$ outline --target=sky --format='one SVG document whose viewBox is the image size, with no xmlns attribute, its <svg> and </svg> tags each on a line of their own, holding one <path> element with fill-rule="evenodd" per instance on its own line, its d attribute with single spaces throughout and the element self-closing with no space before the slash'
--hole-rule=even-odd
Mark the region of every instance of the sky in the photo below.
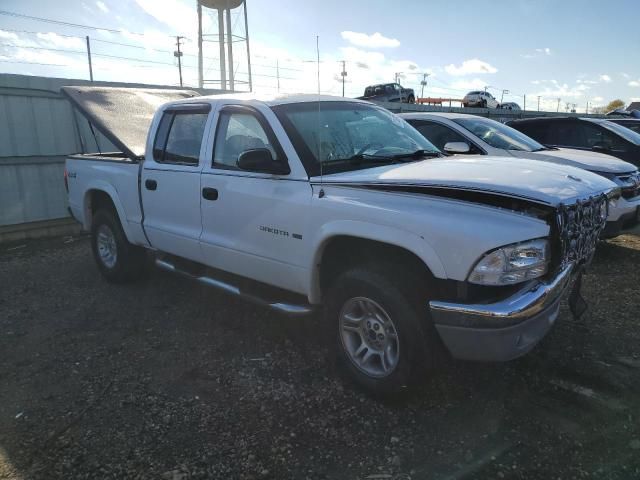
<svg viewBox="0 0 640 480">
<path fill-rule="evenodd" d="M 254 92 L 277 93 L 318 92 L 331 94 L 342 95 L 342 61 L 345 66 L 345 96 L 360 96 L 368 84 L 394 81 L 397 74 L 402 85 L 413 88 L 422 97 L 422 81 L 427 73 L 424 96 L 460 99 L 467 91 L 487 88 L 498 100 L 513 101 L 531 110 L 539 109 L 564 111 L 575 103 L 578 113 L 620 97 L 624 102 L 640 101 L 640 35 L 636 26 L 640 13 L 640 0 L 495 0 L 480 2 L 457 0 L 406 0 L 402 2 L 383 0 L 305 0 L 246 0 Z M 181 35 L 184 85 L 197 87 L 197 21 L 195 0 L 68 0 L 60 3 L 47 0 L 2 0 L 0 7 L 0 72 L 87 79 L 89 75 L 85 36 L 90 38 L 94 79 L 177 86 L 179 79 L 175 49 L 176 35 Z M 216 11 L 204 9 L 204 69 L 208 87 L 217 88 L 220 75 Z M 236 90 L 247 90 L 248 75 L 243 11 L 239 9 L 232 12 Z M 40 21 L 24 15 L 75 24 L 69 25 Z M 318 39 L 320 63 L 316 63 Z"/>
</svg>

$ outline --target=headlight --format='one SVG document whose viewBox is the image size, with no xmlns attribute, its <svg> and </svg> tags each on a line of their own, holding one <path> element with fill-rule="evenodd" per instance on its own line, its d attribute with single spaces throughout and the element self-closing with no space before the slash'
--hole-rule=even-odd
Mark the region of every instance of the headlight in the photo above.
<svg viewBox="0 0 640 480">
<path fill-rule="evenodd" d="M 484 255 L 478 262 L 468 277 L 468 281 L 475 284 L 497 286 L 514 284 L 542 276 L 547 272 L 549 260 L 549 248 L 547 239 L 538 239 L 516 244 L 505 246 Z"/>
</svg>

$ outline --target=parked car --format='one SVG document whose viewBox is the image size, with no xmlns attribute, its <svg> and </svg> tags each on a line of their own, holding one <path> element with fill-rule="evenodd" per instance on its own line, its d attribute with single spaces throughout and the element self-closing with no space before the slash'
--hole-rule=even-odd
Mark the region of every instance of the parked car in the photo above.
<svg viewBox="0 0 640 480">
<path fill-rule="evenodd" d="M 491 93 L 484 91 L 473 91 L 466 94 L 462 101 L 463 107 L 469 107 L 492 108 L 499 108 L 499 103 Z"/>
<path fill-rule="evenodd" d="M 607 120 L 627 128 L 637 133 L 640 133 L 640 118 L 608 118 Z"/>
<path fill-rule="evenodd" d="M 461 161 L 446 157 L 405 121 L 373 103 L 334 97 L 310 95 L 276 97 L 260 100 L 237 94 L 174 100 L 155 109 L 159 98 L 150 91 L 95 87 L 64 87 L 63 92 L 99 131 L 108 136 L 121 153 L 71 155 L 65 164 L 70 211 L 92 235 L 93 255 L 100 271 L 109 282 L 124 282 L 140 276 L 147 252 L 155 258 L 156 266 L 289 315 L 306 315 L 320 308 L 335 334 L 337 350 L 353 379 L 374 394 L 392 394 L 421 378 L 425 368 L 435 368 L 441 344 L 456 358 L 486 361 L 506 361 L 527 353 L 545 336 L 557 318 L 561 298 L 592 257 L 606 219 L 608 202 L 619 194 L 613 183 L 596 174 L 566 166 L 528 160 L 517 163 L 497 156 Z"/>
<path fill-rule="evenodd" d="M 521 108 L 517 103 L 513 102 L 505 102 L 501 104 L 500 105 L 500 109 L 521 111 Z"/>
<path fill-rule="evenodd" d="M 561 117 L 541 117 L 537 118 L 514 120 L 507 122 L 508 125 L 524 133 L 528 136 L 547 146 L 564 147 L 609 154 L 640 167 L 640 134 L 611 121 L 597 118 Z"/>
<path fill-rule="evenodd" d="M 365 88 L 364 96 L 357 98 L 359 99 L 378 102 L 390 102 L 415 103 L 415 94 L 413 89 L 403 87 L 397 83 L 384 84 L 372 85 Z"/>
<path fill-rule="evenodd" d="M 619 108 L 606 113 L 606 116 L 623 117 L 640 119 L 640 110 L 635 109 L 627 110 L 623 108 Z M 607 119 L 610 120 L 612 119 Z"/>
<path fill-rule="evenodd" d="M 440 150 L 453 154 L 474 154 L 526 158 L 551 162 L 581 168 L 601 175 L 611 180 L 621 188 L 622 197 L 610 205 L 606 229 L 602 232 L 603 237 L 609 238 L 619 235 L 626 229 L 636 226 L 640 220 L 640 173 L 634 165 L 611 156 L 595 152 L 564 148 L 546 147 L 517 130 L 494 120 L 473 115 L 452 113 L 416 113 L 398 114 L 412 125 Z"/>
</svg>

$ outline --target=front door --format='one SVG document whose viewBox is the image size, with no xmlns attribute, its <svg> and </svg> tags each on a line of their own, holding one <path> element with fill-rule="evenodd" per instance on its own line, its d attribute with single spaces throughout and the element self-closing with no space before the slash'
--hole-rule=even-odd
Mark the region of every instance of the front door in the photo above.
<svg viewBox="0 0 640 480">
<path fill-rule="evenodd" d="M 144 230 L 151 244 L 155 249 L 197 261 L 202 261 L 199 239 L 202 229 L 200 206 L 201 201 L 200 174 L 202 167 L 200 160 L 203 137 L 210 107 L 206 105 L 180 106 L 181 110 L 166 110 L 161 118 L 153 149 L 144 161 L 140 188 L 144 212 Z"/>
<path fill-rule="evenodd" d="M 247 106 L 227 105 L 217 115 L 217 125 L 212 157 L 202 171 L 202 226 L 201 245 L 206 264 L 220 269 L 294 291 L 305 293 L 308 276 L 303 266 L 308 238 L 306 231 L 312 192 L 308 181 L 291 175 L 275 175 L 238 169 L 237 160 L 245 150 L 264 148 L 269 149 L 275 161 L 287 162 L 285 154 L 274 133 L 261 112 Z"/>
</svg>

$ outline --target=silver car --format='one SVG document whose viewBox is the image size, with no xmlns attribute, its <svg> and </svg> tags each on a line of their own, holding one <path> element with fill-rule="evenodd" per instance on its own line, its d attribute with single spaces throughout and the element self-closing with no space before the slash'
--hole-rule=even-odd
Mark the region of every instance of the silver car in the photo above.
<svg viewBox="0 0 640 480">
<path fill-rule="evenodd" d="M 497 108 L 500 105 L 496 98 L 488 92 L 484 91 L 473 91 L 466 94 L 462 101 L 463 107 Z"/>
<path fill-rule="evenodd" d="M 599 174 L 611 180 L 621 188 L 622 196 L 610 204 L 607 226 L 603 234 L 605 238 L 619 235 L 624 230 L 635 226 L 640 212 L 640 196 L 637 191 L 640 174 L 635 166 L 612 156 L 600 153 L 567 148 L 554 148 L 546 147 L 521 132 L 494 120 L 474 115 L 451 113 L 407 113 L 399 115 L 409 123 L 440 150 L 450 154 L 505 156 L 539 160 L 577 167 Z"/>
</svg>

